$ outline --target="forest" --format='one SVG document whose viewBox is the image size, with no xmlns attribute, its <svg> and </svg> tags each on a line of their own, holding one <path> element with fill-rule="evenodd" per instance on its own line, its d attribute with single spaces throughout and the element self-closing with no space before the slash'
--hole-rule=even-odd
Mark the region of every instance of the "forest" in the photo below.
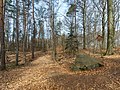
<svg viewBox="0 0 120 90">
<path fill-rule="evenodd" d="M 120 90 L 120 0 L 0 0 L 0 90 Z"/>
</svg>

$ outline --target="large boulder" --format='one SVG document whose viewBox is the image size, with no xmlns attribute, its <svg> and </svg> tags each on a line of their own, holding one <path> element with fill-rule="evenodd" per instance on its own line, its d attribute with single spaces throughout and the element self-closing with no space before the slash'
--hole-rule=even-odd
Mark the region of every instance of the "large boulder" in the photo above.
<svg viewBox="0 0 120 90">
<path fill-rule="evenodd" d="M 92 69 L 103 66 L 101 60 L 98 60 L 94 58 L 87 55 L 80 54 L 82 55 L 77 55 L 75 61 L 71 67 L 71 69 L 75 71 L 78 70 L 88 70 Z"/>
</svg>

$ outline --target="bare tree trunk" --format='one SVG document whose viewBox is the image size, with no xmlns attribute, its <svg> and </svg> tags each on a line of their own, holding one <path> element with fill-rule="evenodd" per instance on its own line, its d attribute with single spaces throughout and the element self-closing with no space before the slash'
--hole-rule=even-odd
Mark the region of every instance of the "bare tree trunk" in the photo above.
<svg viewBox="0 0 120 90">
<path fill-rule="evenodd" d="M 41 46 L 40 41 L 42 40 L 40 40 L 41 28 L 39 27 L 40 28 L 38 34 L 38 46 L 39 50 L 41 50 Z M 39 26 L 41 26 L 40 24 Z"/>
<path fill-rule="evenodd" d="M 97 29 L 96 31 L 97 27 L 97 18 L 96 11 L 94 17 L 95 17 L 94 22 L 94 27 L 93 25 L 94 29 L 94 32 L 93 30 L 94 36 L 93 34 L 93 39 L 95 39 L 97 35 Z M 98 48 L 98 44 L 96 40 L 94 40 L 94 52 L 95 54 Z"/>
<path fill-rule="evenodd" d="M 23 50 L 24 60 L 26 64 L 26 46 L 27 36 L 26 23 L 27 20 L 25 19 L 27 18 L 26 15 L 26 14 L 25 1 L 23 1 L 23 15 L 24 19 L 23 24 L 24 29 L 23 27 L 24 31 L 24 35 L 23 46 Z"/>
<path fill-rule="evenodd" d="M 53 50 L 53 60 L 56 60 L 56 53 L 57 55 L 56 50 L 56 37 L 54 29 L 54 7 L 53 5 L 53 10 L 52 23 L 52 36 L 53 46 L 52 44 Z"/>
<path fill-rule="evenodd" d="M 1 40 L 1 54 L 0 52 L 1 56 L 1 70 L 5 70 L 6 69 L 5 58 L 5 41 L 4 43 L 5 40 L 4 39 L 5 35 L 4 30 L 4 11 L 3 4 L 3 0 L 0 0 L 0 32 L 1 36 L 0 34 L 1 38 L 0 36 Z"/>
<path fill-rule="evenodd" d="M 41 42 L 42 46 L 42 50 L 44 53 L 45 49 L 45 45 L 44 34 L 44 22 L 42 22 L 41 27 L 42 40 L 42 44 Z"/>
<path fill-rule="evenodd" d="M 35 30 L 36 32 L 35 27 L 35 23 L 34 10 L 34 0 L 32 0 L 32 7 L 33 11 L 32 9 L 33 21 L 33 31 L 32 44 L 32 49 L 31 47 L 32 51 L 32 59 L 34 59 L 35 55 L 34 57 L 35 48 L 35 44 L 36 46 L 35 41 L 35 34 L 36 34 Z"/>
<path fill-rule="evenodd" d="M 51 10 L 51 18 L 50 19 L 52 32 L 52 59 L 55 60 L 56 60 L 56 53 L 57 55 L 56 48 L 56 37 L 54 29 L 54 2 L 51 1 L 53 0 L 50 0 L 51 4 L 50 6 Z"/>
<path fill-rule="evenodd" d="M 76 6 L 75 9 L 75 35 L 77 35 L 76 24 Z M 74 0 L 74 4 L 76 5 L 76 0 Z"/>
<path fill-rule="evenodd" d="M 83 49 L 86 49 L 86 0 L 82 1 L 84 2 L 83 11 Z"/>
<path fill-rule="evenodd" d="M 12 39 L 12 51 L 15 51 L 15 30 L 16 32 L 15 28 L 16 30 L 15 25 L 15 19 L 13 19 L 13 26 Z"/>
<path fill-rule="evenodd" d="M 113 18 L 113 0 L 107 0 L 107 10 L 108 8 L 107 12 L 108 18 L 107 17 L 108 21 L 108 29 L 107 42 L 107 47 L 106 54 L 110 55 L 113 54 L 113 50 L 114 38 L 114 29 L 113 25 L 114 27 Z"/>
<path fill-rule="evenodd" d="M 20 0 L 16 0 L 17 11 L 16 16 L 16 67 L 18 65 L 19 53 L 19 8 L 18 1 Z"/>
<path fill-rule="evenodd" d="M 27 50 L 30 50 L 30 43 L 28 31 L 30 26 L 29 27 L 29 23 L 28 22 L 27 25 L 27 36 L 26 34 L 27 40 L 26 38 L 27 42 L 26 40 L 27 45 L 26 46 Z M 27 11 L 26 9 L 27 13 L 27 21 L 26 19 L 27 23 L 29 20 L 28 21 L 29 15 L 30 4 L 30 0 L 28 0 Z"/>
<path fill-rule="evenodd" d="M 103 39 L 102 44 L 102 49 L 106 48 L 105 47 L 105 12 L 106 4 L 105 0 L 103 0 L 102 3 L 102 11 L 103 9 L 102 14 L 102 35 Z"/>
</svg>

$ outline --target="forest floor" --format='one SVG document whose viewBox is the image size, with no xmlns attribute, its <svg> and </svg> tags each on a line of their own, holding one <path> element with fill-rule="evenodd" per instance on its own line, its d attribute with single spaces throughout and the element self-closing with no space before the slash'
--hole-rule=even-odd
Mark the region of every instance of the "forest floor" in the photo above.
<svg viewBox="0 0 120 90">
<path fill-rule="evenodd" d="M 90 54 L 92 56 L 102 60 L 104 66 L 93 70 L 83 71 L 71 71 L 69 67 L 73 63 L 74 59 L 75 58 L 66 57 L 66 59 L 64 55 L 59 55 L 61 59 L 59 62 L 56 62 L 52 60 L 49 54 L 41 54 L 41 53 L 38 55 L 39 57 L 27 64 L 16 67 L 11 67 L 9 68 L 5 71 L 0 71 L 0 90 L 120 90 L 120 55 L 106 56 L 105 56 L 102 58 L 100 58 L 100 56 Z M 86 51 L 85 53 L 87 54 L 88 52 Z"/>
</svg>

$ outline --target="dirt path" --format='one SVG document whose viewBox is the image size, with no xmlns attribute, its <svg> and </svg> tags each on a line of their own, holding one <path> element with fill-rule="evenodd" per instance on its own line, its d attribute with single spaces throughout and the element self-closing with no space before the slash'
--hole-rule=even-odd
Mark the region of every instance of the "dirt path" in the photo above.
<svg viewBox="0 0 120 90">
<path fill-rule="evenodd" d="M 65 62 L 65 63 L 60 65 L 57 63 L 51 60 L 49 55 L 45 55 L 45 56 L 40 57 L 36 60 L 30 63 L 29 65 L 20 67 L 10 70 L 2 72 L 0 72 L 0 90 L 120 90 L 120 63 L 119 65 L 120 61 L 118 60 L 104 60 L 104 63 L 106 67 L 103 67 L 99 69 L 90 71 L 86 71 L 72 72 L 68 69 L 69 67 L 69 63 Z"/>
<path fill-rule="evenodd" d="M 51 59 L 50 61 L 50 56 L 48 55 L 44 55 L 46 56 L 40 57 L 36 60 L 32 62 L 28 66 L 20 67 L 22 68 L 17 68 L 13 70 L 9 70 L 4 72 L 0 72 L 0 90 L 14 90 L 23 89 L 27 88 L 25 89 L 32 87 L 30 86 L 35 87 L 33 86 L 39 84 L 42 85 L 45 81 L 46 83 L 47 78 L 48 78 L 57 74 L 57 75 L 61 73 L 62 69 L 62 68 L 60 69 L 59 65 L 53 61 Z"/>
</svg>

